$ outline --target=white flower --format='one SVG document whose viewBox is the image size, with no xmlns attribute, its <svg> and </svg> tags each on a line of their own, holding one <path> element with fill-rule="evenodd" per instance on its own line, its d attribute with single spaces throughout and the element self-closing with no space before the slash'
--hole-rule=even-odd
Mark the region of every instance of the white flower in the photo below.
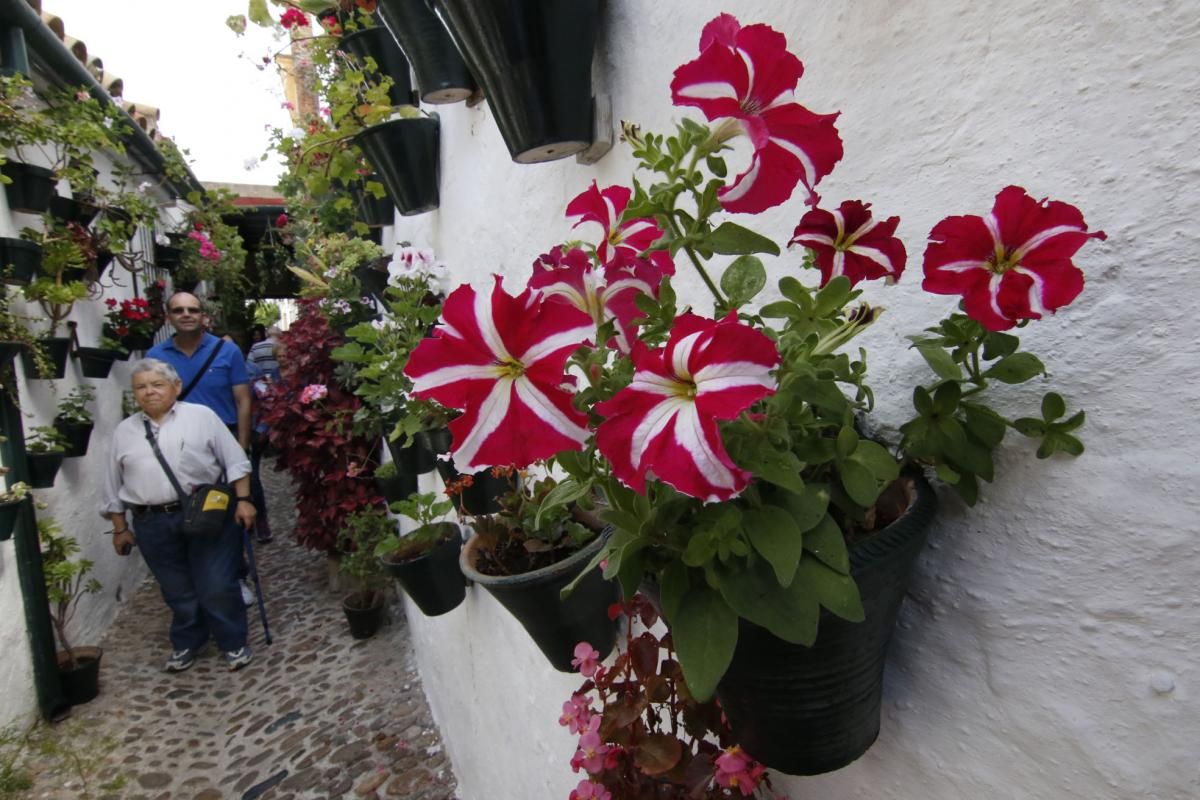
<svg viewBox="0 0 1200 800">
<path fill-rule="evenodd" d="M 170 246 L 170 240 L 164 233 L 158 233 L 155 238 L 155 243 L 161 246 Z"/>
</svg>

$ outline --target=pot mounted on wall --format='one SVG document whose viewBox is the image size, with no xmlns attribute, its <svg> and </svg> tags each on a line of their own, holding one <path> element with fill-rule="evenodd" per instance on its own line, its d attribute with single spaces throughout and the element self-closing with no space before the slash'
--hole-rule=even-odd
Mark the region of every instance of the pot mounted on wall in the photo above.
<svg viewBox="0 0 1200 800">
<path fill-rule="evenodd" d="M 407 216 L 428 212 L 438 208 L 439 142 L 439 123 L 436 117 L 391 120 L 371 126 L 357 135 L 356 142 L 375 171 L 401 214 Z"/>
<path fill-rule="evenodd" d="M 410 63 L 415 74 L 421 101 L 430 104 L 447 104 L 466 100 L 475 90 L 476 84 L 448 32 L 424 0 L 378 0 L 377 14 L 400 47 Z"/>
<path fill-rule="evenodd" d="M 47 211 L 55 194 L 55 186 L 56 182 L 53 171 L 44 167 L 12 161 L 8 161 L 0 167 L 0 172 L 11 181 L 5 185 L 5 189 L 9 210 L 37 214 Z"/>
<path fill-rule="evenodd" d="M 392 106 L 416 105 L 418 101 L 412 85 L 408 60 L 390 33 L 384 27 L 374 27 L 347 34 L 342 37 L 337 48 L 365 65 L 366 57 L 373 58 L 380 73 L 392 77 L 393 83 L 388 93 Z"/>
<path fill-rule="evenodd" d="M 18 238 L 2 237 L 0 241 L 0 268 L 3 272 L 3 282 L 10 285 L 24 286 L 29 283 L 40 268 L 42 252 L 40 246 L 33 242 Z"/>
<path fill-rule="evenodd" d="M 436 0 L 435 6 L 471 70 L 481 84 L 511 156 L 517 163 L 535 163 L 563 158 L 585 150 L 593 139 L 592 63 L 599 15 L 599 0 Z"/>
</svg>

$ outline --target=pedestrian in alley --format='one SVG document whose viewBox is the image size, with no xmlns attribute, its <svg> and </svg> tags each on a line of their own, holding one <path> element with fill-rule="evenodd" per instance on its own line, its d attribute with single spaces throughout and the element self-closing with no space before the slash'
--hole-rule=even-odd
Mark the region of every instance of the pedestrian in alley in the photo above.
<svg viewBox="0 0 1200 800">
<path fill-rule="evenodd" d="M 104 483 L 102 515 L 112 522 L 114 550 L 124 556 L 136 542 L 173 615 L 169 633 L 173 651 L 163 667 L 168 672 L 186 671 L 210 638 L 214 640 L 232 671 L 251 663 L 252 653 L 247 643 L 247 614 L 239 589 L 238 573 L 242 563 L 242 530 L 254 526 L 256 510 L 250 496 L 250 459 L 218 415 L 206 406 L 178 401 L 184 385 L 174 367 L 162 360 L 147 358 L 133 364 L 132 389 L 140 411 L 124 419 L 114 431 Z M 184 516 L 179 496 L 148 439 L 152 437 L 183 490 L 190 493 L 203 484 L 226 482 L 233 483 L 237 502 L 232 518 L 217 537 L 186 537 L 181 530 Z M 132 530 L 125 513 L 132 513 Z"/>
</svg>

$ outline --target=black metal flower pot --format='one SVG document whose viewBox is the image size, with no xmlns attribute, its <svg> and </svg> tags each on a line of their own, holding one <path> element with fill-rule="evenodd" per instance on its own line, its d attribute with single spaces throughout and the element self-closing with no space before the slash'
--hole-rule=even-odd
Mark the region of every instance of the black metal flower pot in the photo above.
<svg viewBox="0 0 1200 800">
<path fill-rule="evenodd" d="M 816 640 L 811 647 L 787 643 L 757 625 L 739 619 L 738 640 L 731 665 L 716 690 L 737 742 L 752 756 L 770 768 L 791 775 L 815 775 L 842 768 L 864 754 L 879 734 L 883 671 L 888 645 L 913 565 L 926 540 L 937 505 L 936 495 L 924 479 L 916 483 L 916 497 L 903 517 L 850 550 L 851 572 L 858 584 L 866 616 L 862 623 L 851 623 L 823 611 Z"/>
<path fill-rule="evenodd" d="M 389 90 L 389 98 L 392 106 L 417 105 L 418 101 L 412 85 L 408 60 L 391 34 L 383 27 L 374 27 L 347 34 L 342 37 L 338 44 L 338 49 L 357 59 L 359 63 L 364 64 L 367 57 L 373 58 L 380 73 L 392 78 L 393 83 Z"/>
<path fill-rule="evenodd" d="M 29 478 L 29 484 L 32 488 L 39 489 L 51 488 L 54 484 L 55 479 L 65 457 L 65 453 L 61 451 L 42 453 L 26 453 Z"/>
<path fill-rule="evenodd" d="M 407 446 L 401 447 L 397 441 L 387 441 L 387 446 L 397 469 L 400 474 L 417 475 L 425 474 L 432 471 L 437 464 L 436 454 L 422 439 L 419 433 L 415 442 Z"/>
<path fill-rule="evenodd" d="M 89 225 L 99 212 L 99 207 L 92 203 L 77 199 L 56 195 L 51 199 L 50 211 L 53 216 L 65 224 L 76 223 L 85 227 Z"/>
<path fill-rule="evenodd" d="M 72 340 L 66 337 L 44 337 L 38 341 L 51 366 L 51 374 L 43 375 L 39 374 L 36 363 L 28 348 L 22 348 L 21 356 L 26 378 L 41 379 L 60 379 L 64 377 L 66 365 Z"/>
<path fill-rule="evenodd" d="M 377 227 L 394 224 L 395 207 L 391 198 L 385 193 L 384 197 L 378 198 L 366 190 L 364 185 L 365 181 L 379 181 L 378 175 L 366 176 L 362 181 L 353 181 L 347 187 L 357 209 L 357 218 L 370 227 Z"/>
<path fill-rule="evenodd" d="M 400 561 L 381 560 L 382 568 L 396 580 L 425 616 L 434 617 L 447 613 L 460 605 L 465 597 L 466 580 L 459 566 L 459 555 L 463 544 L 457 524 L 439 522 L 438 527 L 447 530 L 442 540 L 428 552 Z"/>
<path fill-rule="evenodd" d="M 55 192 L 56 180 L 52 169 L 9 160 L 0 167 L 0 172 L 12 182 L 5 184 L 6 197 L 10 211 L 38 214 L 48 211 Z"/>
<path fill-rule="evenodd" d="M 0 503 L 0 541 L 6 541 L 11 538 L 22 504 L 26 500 L 22 499 L 16 501 L 4 503 Z M 457 573 L 457 559 L 455 562 L 455 570 Z"/>
<path fill-rule="evenodd" d="M 117 351 L 104 348 L 80 347 L 76 351 L 79 357 L 82 373 L 85 378 L 107 378 L 111 371 L 113 363 L 117 360 L 119 355 Z"/>
<path fill-rule="evenodd" d="M 154 245 L 154 266 L 169 272 L 173 271 L 180 265 L 183 255 L 183 251 L 181 247 L 170 245 L 161 245 L 156 242 Z"/>
<path fill-rule="evenodd" d="M 520 575 L 494 576 L 483 574 L 475 568 L 479 538 L 473 534 L 460 554 L 460 568 L 467 578 L 482 586 L 519 621 L 555 669 L 564 672 L 577 671 L 571 664 L 576 644 L 586 641 L 604 658 L 612 651 L 616 640 L 616 622 L 607 615 L 608 607 L 619 599 L 619 584 L 604 579 L 601 570 L 594 567 L 565 600 L 560 597 L 560 591 L 580 574 L 603 545 L 604 537 L 599 535 L 588 545 L 557 564 Z"/>
<path fill-rule="evenodd" d="M 402 501 L 418 491 L 418 479 L 416 474 L 398 474 L 392 477 L 383 477 L 375 476 L 374 480 L 377 491 L 389 504 Z"/>
<path fill-rule="evenodd" d="M 516 488 L 515 477 L 495 476 L 487 469 L 470 476 L 470 485 L 461 485 L 452 498 L 457 510 L 462 514 L 475 515 L 496 513 L 501 510 L 498 498 Z M 448 453 L 451 447 L 452 437 L 448 429 L 417 433 L 418 441 L 424 439 L 433 454 Z M 464 477 L 454 466 L 451 460 L 435 459 L 435 465 L 446 486 L 459 481 Z"/>
<path fill-rule="evenodd" d="M 435 6 L 473 74 L 482 85 L 489 105 L 514 162 L 535 163 L 567 157 L 588 148 L 593 137 L 592 63 L 599 17 L 599 0 L 436 0 Z"/>
<path fill-rule="evenodd" d="M 65 438 L 67 442 L 63 455 L 67 458 L 85 457 L 94 427 L 94 423 L 71 423 L 57 416 L 54 421 L 54 426 Z"/>
<path fill-rule="evenodd" d="M 67 652 L 58 652 L 57 659 L 60 681 L 66 701 L 72 706 L 84 704 L 94 699 L 99 694 L 99 672 L 103 651 L 97 647 L 77 647 L 73 649 L 76 663 L 72 666 Z"/>
<path fill-rule="evenodd" d="M 40 268 L 42 252 L 38 244 L 23 239 L 4 237 L 0 239 L 0 270 L 3 270 L 3 280 L 5 284 L 21 286 L 28 285 Z"/>
<path fill-rule="evenodd" d="M 0 368 L 7 367 L 15 357 L 23 351 L 25 347 L 24 343 L 16 341 L 0 341 Z"/>
<path fill-rule="evenodd" d="M 153 335 L 131 333 L 119 338 L 120 343 L 126 350 L 133 351 L 143 351 L 153 347 L 154 342 Z"/>
<path fill-rule="evenodd" d="M 421 101 L 428 104 L 447 104 L 465 100 L 475 91 L 476 85 L 462 57 L 444 26 L 424 0 L 377 0 L 378 16 L 399 45 L 411 65 L 415 74 Z"/>
<path fill-rule="evenodd" d="M 381 626 L 384 614 L 383 592 L 371 592 L 361 593 L 357 592 L 349 595 L 343 600 L 343 607 L 348 623 L 352 637 L 359 640 L 373 637 Z M 370 604 L 364 607 L 357 601 L 361 600 L 363 594 L 369 595 Z"/>
<path fill-rule="evenodd" d="M 369 127 L 357 135 L 356 142 L 376 172 L 401 214 L 407 216 L 428 212 L 438 208 L 439 148 L 439 123 L 437 118 L 422 118 L 391 120 Z"/>
</svg>

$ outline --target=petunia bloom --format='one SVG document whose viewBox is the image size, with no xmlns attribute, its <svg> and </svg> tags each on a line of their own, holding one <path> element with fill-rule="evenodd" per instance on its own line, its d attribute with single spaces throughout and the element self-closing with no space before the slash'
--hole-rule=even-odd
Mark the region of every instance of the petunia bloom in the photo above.
<svg viewBox="0 0 1200 800">
<path fill-rule="evenodd" d="M 986 217 L 972 215 L 948 217 L 933 227 L 925 254 L 923 288 L 934 294 L 962 294 L 965 313 L 993 332 L 1009 329 L 1020 319 L 1037 319 L 1071 303 L 1083 291 L 1084 275 L 1070 260 L 1089 238 L 1107 239 L 1103 231 L 1089 232 L 1080 210 L 1062 201 L 1033 200 L 1022 187 L 1009 186 L 997 194 L 992 212 Z"/>
<path fill-rule="evenodd" d="M 900 218 L 894 216 L 881 221 L 874 218 L 870 211 L 870 204 L 855 200 L 848 200 L 832 211 L 816 208 L 809 210 L 801 219 L 789 244 L 800 244 L 814 250 L 816 263 L 822 274 L 822 286 L 837 276 L 844 275 L 854 284 L 867 279 L 886 278 L 890 281 L 899 280 L 906 263 L 906 251 L 902 241 L 894 236 Z"/>
<path fill-rule="evenodd" d="M 600 261 L 606 265 L 610 264 L 619 253 L 636 256 L 644 252 L 656 241 L 663 236 L 663 231 L 652 217 L 644 217 L 621 221 L 632 193 L 629 188 L 617 185 L 610 186 L 601 190 L 594 180 L 591 186 L 568 203 L 566 217 L 578 217 L 573 228 L 588 222 L 598 223 L 604 230 L 604 236 L 596 248 Z M 648 252 L 645 257 L 665 275 L 673 275 L 675 271 L 673 260 L 666 250 Z"/>
<path fill-rule="evenodd" d="M 594 649 L 588 642 L 579 642 L 574 650 L 574 657 L 571 662 L 571 665 L 578 668 L 580 673 L 584 676 L 590 678 L 594 676 L 598 668 L 599 662 L 599 652 Z"/>
<path fill-rule="evenodd" d="M 709 120 L 726 119 L 730 125 L 719 136 L 726 138 L 740 130 L 749 138 L 754 150 L 749 168 L 718 193 L 726 212 L 756 213 L 787 201 L 799 181 L 808 188 L 810 205 L 817 201 L 814 190 L 819 181 L 830 173 L 844 152 L 835 124 L 838 114 L 815 114 L 794 101 L 793 93 L 803 72 L 802 62 L 787 50 L 784 35 L 764 24 L 743 26 L 730 14 L 722 14 L 710 21 L 701 32 L 700 57 L 676 69 L 671 86 L 673 103 L 699 108 Z"/>
<path fill-rule="evenodd" d="M 657 297 L 663 274 L 656 264 L 621 251 L 614 253 L 611 261 L 604 267 L 603 278 L 586 253 L 577 247 L 563 253 L 563 248 L 556 248 L 535 261 L 528 287 L 550 300 L 565 302 L 588 314 L 598 326 L 611 319 L 616 321 L 615 344 L 622 353 L 629 353 L 637 320 L 645 314 L 636 306 L 638 295 Z"/>
<path fill-rule="evenodd" d="M 469 285 L 460 286 L 446 300 L 433 338 L 424 339 L 411 355 L 404 372 L 413 380 L 414 394 L 464 412 L 448 426 L 453 436 L 452 457 L 459 472 L 470 473 L 494 466 L 524 467 L 565 450 L 579 450 L 589 435 L 586 415 L 572 407 L 572 394 L 564 388 L 564 366 L 571 353 L 595 334 L 591 318 L 564 303 L 547 303 L 527 289 L 515 298 L 504 292 L 498 275 L 491 295 L 478 293 Z"/>
<path fill-rule="evenodd" d="M 635 490 L 643 493 L 647 472 L 687 495 L 710 501 L 726 500 L 739 494 L 749 482 L 752 473 L 735 466 L 724 447 L 716 421 L 734 418 L 756 401 L 775 392 L 776 382 L 769 372 L 780 362 L 776 345 L 762 333 L 737 321 L 736 312 L 717 322 L 688 313 L 677 318 L 666 347 L 652 351 L 638 343 L 632 353 L 635 371 L 631 383 L 610 400 L 596 404 L 596 411 L 605 418 L 596 433 L 597 448 L 612 465 L 615 476 Z"/>
</svg>

